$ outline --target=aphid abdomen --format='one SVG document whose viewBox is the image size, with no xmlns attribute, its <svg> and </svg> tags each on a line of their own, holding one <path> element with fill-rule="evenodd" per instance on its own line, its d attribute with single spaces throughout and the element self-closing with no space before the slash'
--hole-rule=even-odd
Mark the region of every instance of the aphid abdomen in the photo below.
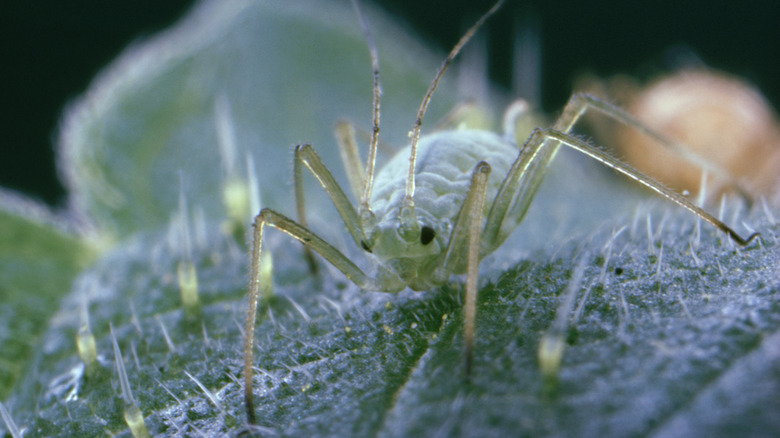
<svg viewBox="0 0 780 438">
<path fill-rule="evenodd" d="M 477 163 L 483 161 L 489 163 L 492 169 L 487 195 L 487 199 L 493 199 L 518 152 L 516 145 L 499 135 L 487 131 L 461 130 L 436 133 L 422 137 L 418 146 L 418 157 L 416 171 L 415 211 L 422 222 L 450 222 L 456 217 L 468 191 L 472 173 Z M 405 149 L 398 152 L 377 175 L 371 206 L 378 218 L 382 219 L 394 214 L 400 209 L 409 162 L 409 150 Z M 490 206 L 488 203 L 485 207 L 485 215 Z"/>
</svg>

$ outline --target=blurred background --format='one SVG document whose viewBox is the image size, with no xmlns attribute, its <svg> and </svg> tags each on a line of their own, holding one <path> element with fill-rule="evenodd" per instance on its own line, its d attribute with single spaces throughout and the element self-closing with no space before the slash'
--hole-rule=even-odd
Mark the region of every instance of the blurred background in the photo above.
<svg viewBox="0 0 780 438">
<path fill-rule="evenodd" d="M 622 72 L 646 80 L 697 59 L 709 66 L 740 76 L 757 86 L 776 108 L 780 102 L 780 25 L 780 7 L 775 1 L 763 0 L 739 3 L 709 0 L 636 2 L 610 0 L 591 2 L 564 0 L 510 0 L 488 26 L 490 77 L 501 86 L 511 89 L 513 40 L 520 29 L 537 28 L 541 78 L 537 96 L 542 109 L 551 112 L 559 110 L 571 93 L 574 80 L 585 72 L 605 78 Z M 58 180 L 53 150 L 62 107 L 86 90 L 93 77 L 129 44 L 151 35 L 173 23 L 196 2 L 189 0 L 118 0 L 110 1 L 10 0 L 3 3 L 0 19 L 0 60 L 0 96 L 0 186 L 15 190 L 54 206 L 64 204 L 64 190 Z M 376 4 L 411 27 L 420 37 L 442 52 L 450 49 L 469 25 L 492 4 L 482 0 L 427 0 L 419 3 L 400 0 L 374 0 Z"/>
</svg>

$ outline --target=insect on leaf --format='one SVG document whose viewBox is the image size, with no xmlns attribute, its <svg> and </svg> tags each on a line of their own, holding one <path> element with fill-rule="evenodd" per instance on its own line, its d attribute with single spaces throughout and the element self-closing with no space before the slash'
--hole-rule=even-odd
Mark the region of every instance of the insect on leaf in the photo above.
<svg viewBox="0 0 780 438">
<path fill-rule="evenodd" d="M 777 207 L 758 205 L 748 212 L 734 201 L 725 203 L 724 215 L 732 225 L 745 224 L 762 232 L 762 242 L 743 249 L 663 200 L 656 200 L 594 164 L 562 150 L 521 227 L 482 267 L 488 274 L 479 294 L 475 354 L 470 382 L 462 381 L 462 282 L 456 278 L 444 288 L 418 293 L 406 291 L 393 295 L 360 291 L 331 269 L 308 275 L 299 245 L 280 233 L 268 233 L 277 281 L 276 295 L 261 302 L 256 331 L 255 396 L 259 433 L 287 436 L 621 436 L 634 435 L 725 436 L 741 430 L 764 436 L 780 427 L 777 339 L 780 328 Z M 241 354 L 248 259 L 243 240 L 222 231 L 227 215 L 221 192 L 225 177 L 214 113 L 223 97 L 234 130 L 239 168 L 253 157 L 264 205 L 292 212 L 291 153 L 294 143 L 311 142 L 343 185 L 346 181 L 336 151 L 331 128 L 340 117 L 370 127 L 371 91 L 370 59 L 356 18 L 349 5 L 332 2 L 213 2 L 202 4 L 177 27 L 132 48 L 104 72 L 66 117 L 61 143 L 62 164 L 76 209 L 93 221 L 101 235 L 119 242 L 77 275 L 71 292 L 62 300 L 32 358 L 13 365 L 26 371 L 5 403 L 19 427 L 39 436 L 129 435 L 117 370 L 123 367 L 129 391 L 152 436 L 237 435 L 245 429 Z M 377 13 L 368 13 L 383 65 L 382 141 L 403 146 L 420 100 L 440 60 Z M 540 339 L 553 323 L 567 289 L 575 294 L 558 381 L 545 381 L 536 360 Z M 312 228 L 348 240 L 324 196 L 311 195 Z M 177 271 L 186 260 L 196 271 L 200 310 L 188 313 L 181 304 Z M 74 342 L 86 315 L 98 349 L 95 364 L 83 365 Z M 434 121 L 451 109 L 458 96 L 444 83 L 427 118 Z M 182 216 L 190 218 L 191 243 L 182 246 Z M 109 330 L 113 324 L 119 355 L 115 357 Z M 577 266 L 583 266 L 581 279 L 571 284 Z"/>
</svg>

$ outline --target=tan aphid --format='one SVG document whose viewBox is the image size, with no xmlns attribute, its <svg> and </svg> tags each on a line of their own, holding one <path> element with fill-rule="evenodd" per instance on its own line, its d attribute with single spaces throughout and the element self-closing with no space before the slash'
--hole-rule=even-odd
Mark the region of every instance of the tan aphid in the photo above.
<svg viewBox="0 0 780 438">
<path fill-rule="evenodd" d="M 661 78 L 641 88 L 626 77 L 617 77 L 607 83 L 604 91 L 649 127 L 680 143 L 687 149 L 718 167 L 734 178 L 730 183 L 712 172 L 708 175 L 707 197 L 718 199 L 721 193 L 738 191 L 755 197 L 774 193 L 780 179 L 780 129 L 776 115 L 771 106 L 754 87 L 735 77 L 711 70 L 698 69 L 681 71 Z M 702 180 L 702 166 L 684 157 L 677 151 L 659 148 L 656 142 L 636 130 L 615 124 L 611 126 L 596 126 L 598 132 L 609 139 L 602 142 L 615 145 L 619 155 L 642 172 L 679 191 L 698 194 Z M 740 190 L 734 185 L 739 182 Z"/>
</svg>

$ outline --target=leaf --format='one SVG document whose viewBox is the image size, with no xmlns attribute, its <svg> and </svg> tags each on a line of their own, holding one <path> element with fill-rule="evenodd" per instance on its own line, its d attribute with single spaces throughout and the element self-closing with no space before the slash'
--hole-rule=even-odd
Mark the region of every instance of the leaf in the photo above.
<svg viewBox="0 0 780 438">
<path fill-rule="evenodd" d="M 372 82 L 368 50 L 354 12 L 345 3 L 297 2 L 292 3 L 233 1 L 203 3 L 179 25 L 141 45 L 131 47 L 96 79 L 89 92 L 67 111 L 60 139 L 60 156 L 72 200 L 79 210 L 89 212 L 99 230 L 118 240 L 138 230 L 164 226 L 177 208 L 180 189 L 211 218 L 223 218 L 222 189 L 228 176 L 220 152 L 215 109 L 220 98 L 225 98 L 235 136 L 237 172 L 246 178 L 246 156 L 255 158 L 264 205 L 278 207 L 290 205 L 291 159 L 294 144 L 312 143 L 331 167 L 339 166 L 333 128 L 338 118 L 352 119 L 363 131 L 370 128 Z M 382 79 L 387 98 L 383 99 L 382 122 L 384 141 L 391 145 L 404 145 L 417 108 L 439 60 L 405 35 L 404 30 L 370 14 L 382 56 Z M 451 86 L 445 82 L 432 112 L 432 121 L 453 105 Z"/>
<path fill-rule="evenodd" d="M 0 301 L 0 399 L 6 399 L 17 379 L 24 370 L 24 363 L 28 360 L 36 343 L 45 330 L 47 321 L 57 309 L 58 301 L 69 292 L 71 282 L 93 257 L 94 253 L 80 238 L 68 223 L 56 217 L 44 207 L 7 191 L 0 191 Z"/>
<path fill-rule="evenodd" d="M 502 249 L 483 263 L 484 279 L 479 299 L 474 371 L 469 382 L 463 381 L 461 283 L 456 277 L 447 287 L 422 293 L 407 291 L 394 295 L 359 291 L 327 264 L 318 277 L 307 273 L 299 246 L 281 233 L 268 233 L 268 246 L 273 254 L 277 293 L 262 303 L 258 319 L 254 384 L 259 431 L 264 435 L 349 436 L 470 435 L 481 436 L 536 435 L 616 436 L 635 435 L 715 435 L 743 428 L 762 436 L 776 430 L 778 416 L 771 390 L 777 387 L 775 342 L 780 324 L 776 206 L 744 213 L 736 202 L 725 204 L 730 225 L 743 222 L 763 232 L 763 243 L 738 250 L 727 238 L 676 209 L 646 201 L 646 195 L 572 154 L 560 153 L 527 218 Z M 119 384 L 110 334 L 112 325 L 133 396 L 154 436 L 235 435 L 245 431 L 242 373 L 247 258 L 242 243 L 222 230 L 227 215 L 219 193 L 224 182 L 214 148 L 213 107 L 218 92 L 206 86 L 191 106 L 172 105 L 172 118 L 181 117 L 183 130 L 168 128 L 157 131 L 120 129 L 123 121 L 155 120 L 167 111 L 143 109 L 143 102 L 164 108 L 166 87 L 155 88 L 162 106 L 140 89 L 115 94 L 117 107 L 139 95 L 139 110 L 103 117 L 101 108 L 73 129 L 94 133 L 93 142 L 69 143 L 67 161 L 76 204 L 92 213 L 101 232 L 122 240 L 81 273 L 53 317 L 33 360 L 22 364 L 29 370 L 7 403 L 15 420 L 34 436 L 130 435 L 123 414 L 128 405 Z M 214 73 L 213 82 L 245 91 L 229 94 L 239 144 L 252 150 L 262 177 L 288 178 L 286 152 L 279 156 L 274 133 L 308 129 L 328 142 L 330 120 L 319 120 L 316 130 L 299 112 L 301 99 L 273 101 L 275 110 L 290 104 L 290 113 L 259 129 L 251 111 L 258 105 L 241 81 L 234 82 Z M 330 55 L 311 66 L 312 59 L 288 50 L 269 59 L 318 72 L 330 68 L 334 54 L 364 45 L 352 19 L 318 34 L 323 22 L 342 23 L 318 8 L 296 10 L 275 32 L 281 37 L 311 29 Z M 286 81 L 343 96 L 305 99 L 312 115 L 328 114 L 321 102 L 341 104 L 346 114 L 365 117 L 370 99 L 367 55 L 354 63 L 365 67 L 365 78 L 342 84 L 335 74 Z M 536 358 L 540 340 L 560 309 L 561 296 L 571 284 L 576 294 L 575 317 L 566 330 L 566 348 L 557 382 L 543 379 Z M 176 270 L 190 258 L 197 272 L 201 310 L 183 310 Z M 80 359 L 74 341 L 86 322 L 81 315 L 86 306 L 99 357 L 88 367 Z M 286 209 L 291 190 L 275 179 L 262 183 L 264 204 Z M 191 253 L 183 243 L 179 199 L 178 169 L 193 219 Z M 393 48 L 393 38 L 374 25 L 381 54 L 414 50 L 404 44 Z M 340 235 L 316 202 L 310 205 L 311 216 L 325 216 L 315 229 Z M 154 83 L 159 72 L 144 65 L 139 83 Z M 157 140 L 119 143 L 128 131 Z M 221 54 L 242 49 L 238 35 L 222 47 Z M 202 149 L 186 149 L 191 142 L 166 142 L 173 137 L 203 142 Z M 176 89 L 177 79 L 163 67 L 163 82 Z M 358 80 L 366 83 L 359 100 L 351 97 Z M 572 270 L 584 265 L 583 280 L 572 282 Z M 220 69 L 216 58 L 208 58 L 201 69 Z M 421 91 L 416 94 L 404 116 L 413 115 Z M 254 15 L 246 10 L 230 17 L 252 21 Z M 346 28 L 353 35 L 344 46 L 337 42 Z M 321 155 L 335 163 L 334 150 L 324 147 Z M 245 28 L 225 25 L 225 36 Z M 762 381 L 759 388 L 749 380 L 753 372 Z M 238 68 L 226 77 L 247 78 Z M 191 53 L 211 53 L 198 43 Z M 431 73 L 420 73 L 422 90 Z M 395 61 L 382 70 L 392 77 Z M 215 9 L 206 18 L 224 19 Z M 279 83 L 274 92 L 284 93 L 287 85 Z M 291 26 L 289 22 L 301 19 L 307 25 Z M 119 193 L 104 198 L 100 190 Z M 127 55 L 127 65 L 140 59 Z M 352 15 L 344 8 L 336 17 Z M 707 416 L 709 408 L 723 415 Z M 181 55 L 192 66 L 198 61 Z"/>
<path fill-rule="evenodd" d="M 697 250 L 691 247 L 694 224 L 673 214 L 650 244 L 641 226 L 614 238 L 604 231 L 559 248 L 551 259 L 548 251 L 521 263 L 481 290 L 474 375 L 469 383 L 463 383 L 460 284 L 421 294 L 406 292 L 396 295 L 361 292 L 331 272 L 279 287 L 278 295 L 265 304 L 259 320 L 255 386 L 258 417 L 264 430 L 280 435 L 401 436 L 424 434 L 499 436 L 522 431 L 530 435 L 616 436 L 681 433 L 704 423 L 711 433 L 724 423 L 757 431 L 759 435 L 776 425 L 776 411 L 758 409 L 772 396 L 746 397 L 735 384 L 758 365 L 764 385 L 778 385 L 770 364 L 776 362 L 773 343 L 780 329 L 776 242 L 778 229 L 752 217 L 765 231 L 764 244 L 740 251 L 715 231 L 704 230 Z M 189 430 L 218 435 L 239 430 L 245 421 L 240 380 L 245 259 L 239 247 L 212 223 L 208 241 L 196 248 L 193 260 L 199 274 L 203 319 L 190 320 L 180 306 L 174 272 L 183 255 L 160 233 L 144 233 L 106 255 L 96 266 L 81 275 L 47 335 L 43 350 L 35 362 L 36 374 L 21 387 L 19 394 L 42 394 L 26 401 L 15 397 L 15 412 L 38 412 L 21 420 L 38 435 L 98 434 L 103 430 L 118 432 L 125 427 L 107 333 L 109 321 L 115 326 L 133 390 L 152 434 L 177 436 Z M 547 390 L 535 359 L 541 334 L 549 328 L 573 269 L 581 259 L 586 267 L 576 303 L 584 303 L 580 317 L 570 326 L 557 390 Z M 72 344 L 80 323 L 73 315 L 87 298 L 91 324 L 102 358 L 99 373 L 86 374 Z M 300 269 L 300 253 L 281 237 L 270 241 L 280 269 Z M 737 399 L 739 411 L 753 413 L 747 426 L 731 415 L 718 422 L 698 412 L 700 406 L 727 409 Z M 216 407 L 185 371 L 216 395 Z M 726 394 L 710 404 L 712 390 Z M 775 361 L 762 367 L 755 356 Z"/>
</svg>

